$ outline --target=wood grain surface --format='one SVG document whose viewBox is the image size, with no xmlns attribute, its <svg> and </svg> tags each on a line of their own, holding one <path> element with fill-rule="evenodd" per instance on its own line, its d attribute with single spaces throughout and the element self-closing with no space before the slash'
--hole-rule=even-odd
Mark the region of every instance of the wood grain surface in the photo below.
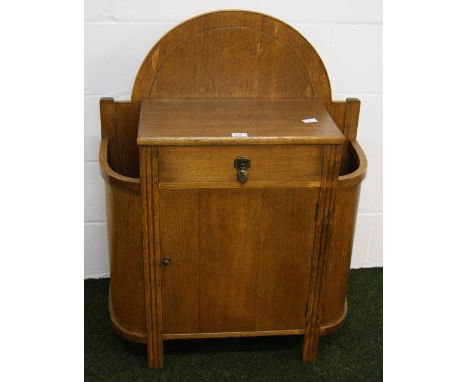
<svg viewBox="0 0 468 382">
<path fill-rule="evenodd" d="M 141 66 L 133 86 L 132 101 L 138 101 L 147 96 L 155 98 L 313 98 L 320 99 L 327 109 L 331 101 L 331 90 L 327 72 L 319 55 L 306 39 L 290 26 L 275 18 L 255 12 L 239 11 L 219 11 L 198 16 L 179 25 L 163 37 L 149 52 Z"/>
<path fill-rule="evenodd" d="M 111 265 L 111 288 L 115 291 L 110 296 L 109 304 L 117 307 L 111 311 L 112 322 L 119 334 L 132 341 L 146 342 L 145 312 L 144 305 L 144 288 L 139 282 L 143 277 L 143 265 L 138 265 L 141 254 L 141 197 L 139 188 L 132 192 L 133 178 L 127 184 L 120 182 L 110 182 L 107 175 L 107 200 L 109 253 Z M 338 186 L 334 216 L 332 244 L 329 249 L 324 272 L 322 315 L 320 329 L 322 335 L 330 332 L 341 326 L 346 315 L 346 300 L 347 276 L 351 257 L 354 226 L 357 210 L 360 184 L 365 175 L 367 165 L 365 157 L 357 142 L 352 141 L 348 158 L 356 157 L 355 164 L 347 166 L 349 173 L 342 174 L 338 179 Z M 202 338 L 202 334 L 195 331 L 191 333 L 182 333 L 180 326 L 174 329 L 174 334 L 178 329 L 180 334 L 168 335 L 168 339 L 179 338 Z M 185 197 L 173 204 L 171 208 L 183 207 L 188 202 Z M 185 191 L 195 185 L 183 183 L 179 185 Z M 171 209 L 162 208 L 161 213 L 171 217 Z M 190 230 L 190 224 L 197 221 L 188 218 L 184 223 Z M 127 282 L 136 287 L 135 291 L 128 287 Z M 166 197 L 164 191 L 161 191 L 161 200 Z M 262 188 L 269 185 L 261 184 L 257 186 Z M 163 297 L 168 290 L 163 288 Z M 290 181 L 289 186 L 294 187 L 294 183 Z M 251 332 L 245 331 L 242 335 L 247 335 Z M 320 187 L 319 183 L 310 187 Z M 128 221 L 133 214 L 135 219 Z M 227 188 L 221 183 L 220 188 Z M 279 185 L 282 189 L 285 184 Z M 180 216 L 177 212 L 174 217 Z M 105 168 L 110 166 L 106 163 Z"/>
<path fill-rule="evenodd" d="M 319 188 L 301 188 L 297 189 L 207 190 L 160 190 L 161 212 L 161 237 L 162 255 L 172 258 L 171 264 L 162 270 L 163 334 L 259 331 L 290 329 L 304 329 L 306 304 L 309 290 L 310 257 L 314 239 L 314 216 Z"/>
<path fill-rule="evenodd" d="M 157 148 L 147 147 L 140 148 L 140 165 L 142 193 L 141 201 L 142 203 L 142 229 L 143 254 L 145 289 L 145 303 L 147 338 L 148 366 L 151 368 L 161 368 L 163 365 L 163 347 L 161 334 L 162 330 L 161 280 L 160 234 L 159 229 L 159 211 L 158 176 Z"/>
<path fill-rule="evenodd" d="M 316 359 L 318 336 L 339 328 L 346 314 L 346 288 L 360 184 L 366 175 L 367 160 L 356 139 L 360 101 L 355 99 L 332 102 L 330 84 L 323 62 L 310 44 L 295 30 L 281 21 L 259 13 L 242 11 L 221 11 L 202 15 L 184 22 L 165 35 L 147 55 L 137 75 L 130 101 L 100 100 L 102 139 L 99 157 L 102 175 L 106 181 L 111 279 L 109 306 L 113 327 L 126 339 L 147 343 L 149 367 L 163 367 L 163 340 L 170 339 L 269 335 L 304 334 L 303 360 L 310 361 Z M 250 180 L 244 185 L 233 181 L 232 149 L 249 146 L 257 151 L 247 152 L 254 158 Z M 335 149 L 325 152 L 327 160 L 322 160 L 323 151 L 280 151 L 290 145 L 306 145 L 315 149 L 321 145 L 335 144 Z M 198 154 L 174 150 L 186 149 L 185 145 L 210 145 L 211 154 L 203 153 L 210 160 L 197 162 Z M 142 102 L 163 105 L 156 114 L 141 112 Z M 141 135 L 139 143 L 156 147 L 137 147 L 138 128 L 141 117 L 147 133 Z M 249 138 L 231 138 L 231 132 L 248 132 Z M 318 124 L 306 125 L 300 120 L 313 117 L 319 120 Z M 163 256 L 173 259 L 169 266 L 160 265 Z M 313 260 L 305 265 L 303 254 L 307 250 Z M 225 150 L 229 155 L 217 156 L 217 148 Z M 257 156 L 266 146 L 274 151 Z M 206 177 L 200 177 L 200 167 L 206 168 Z M 168 149 L 164 160 L 157 153 Z M 309 166 L 299 165 L 301 157 Z M 341 154 L 341 166 L 336 165 Z"/>
<path fill-rule="evenodd" d="M 199 223 L 198 194 L 197 190 L 160 190 L 160 214 L 161 250 L 162 256 L 171 258 L 171 264 L 162 268 L 162 281 L 163 333 L 194 333 L 199 332 L 198 320 L 199 312 Z"/>
<path fill-rule="evenodd" d="M 145 318 L 143 264 L 141 233 L 141 203 L 139 191 L 129 191 L 108 183 L 106 183 L 106 206 L 110 272 L 112 276 L 110 280 L 110 290 L 109 307 L 114 324 L 125 329 L 136 337 L 146 335 Z"/>
<path fill-rule="evenodd" d="M 160 156 L 160 181 L 164 183 L 205 182 L 221 182 L 230 186 L 238 185 L 234 160 L 240 155 L 247 156 L 251 161 L 251 166 L 248 172 L 248 180 L 245 185 L 251 182 L 272 182 L 277 181 L 282 183 L 320 180 L 322 168 L 322 146 L 296 145 L 274 146 L 261 145 L 263 146 L 189 146 L 177 147 L 165 146 L 159 148 Z"/>
<path fill-rule="evenodd" d="M 184 99 L 170 100 L 166 99 L 162 100 L 146 98 L 142 102 L 138 135 L 137 141 L 139 145 L 203 145 L 208 144 L 212 145 L 287 144 L 340 144 L 344 143 L 344 137 L 323 105 L 317 100 L 265 100 L 237 99 L 221 100 L 217 99 L 203 100 L 192 100 Z M 247 137 L 233 137 L 231 133 L 246 133 Z M 304 123 L 303 119 L 315 118 L 318 122 Z"/>
<path fill-rule="evenodd" d="M 305 325 L 305 331 L 303 345 L 303 353 L 302 358 L 304 362 L 315 362 L 317 357 L 318 345 L 320 334 L 321 315 L 322 315 L 321 307 L 323 303 L 323 294 L 322 292 L 324 276 L 324 267 L 329 250 L 331 234 L 333 230 L 333 224 L 332 217 L 335 205 L 337 182 L 339 173 L 341 156 L 341 146 L 324 146 L 324 154 L 322 178 L 323 182 L 320 191 L 315 230 L 316 239 L 314 243 L 313 253 L 311 257 L 311 265 L 309 295 L 306 312 Z"/>
</svg>

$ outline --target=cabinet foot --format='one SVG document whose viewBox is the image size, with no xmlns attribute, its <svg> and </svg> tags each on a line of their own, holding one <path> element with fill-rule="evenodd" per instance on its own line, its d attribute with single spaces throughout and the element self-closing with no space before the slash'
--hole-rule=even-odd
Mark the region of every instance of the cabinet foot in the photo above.
<svg viewBox="0 0 468 382">
<path fill-rule="evenodd" d="M 162 340 L 159 346 L 152 346 L 149 342 L 148 345 L 147 349 L 148 355 L 148 368 L 163 368 L 163 351 Z"/>
<path fill-rule="evenodd" d="M 305 335 L 304 338 L 302 352 L 302 361 L 305 363 L 315 363 L 317 359 L 319 336 L 309 336 Z"/>
</svg>

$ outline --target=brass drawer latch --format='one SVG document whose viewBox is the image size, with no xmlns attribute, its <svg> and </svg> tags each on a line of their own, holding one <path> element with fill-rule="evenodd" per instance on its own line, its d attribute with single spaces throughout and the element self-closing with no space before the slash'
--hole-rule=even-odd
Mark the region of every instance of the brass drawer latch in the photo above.
<svg viewBox="0 0 468 382">
<path fill-rule="evenodd" d="M 234 167 L 237 171 L 237 180 L 242 184 L 246 183 L 248 179 L 248 169 L 249 169 L 251 165 L 251 161 L 248 157 L 241 155 L 239 155 L 234 161 Z"/>
</svg>

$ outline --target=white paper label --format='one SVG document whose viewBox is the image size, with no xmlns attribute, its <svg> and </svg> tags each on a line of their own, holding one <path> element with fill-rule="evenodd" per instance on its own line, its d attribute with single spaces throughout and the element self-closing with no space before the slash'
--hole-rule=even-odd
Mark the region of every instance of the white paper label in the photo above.
<svg viewBox="0 0 468 382">
<path fill-rule="evenodd" d="M 309 118 L 301 120 L 305 123 L 314 123 L 319 121 L 315 118 Z"/>
<path fill-rule="evenodd" d="M 248 137 L 248 134 L 243 132 L 238 132 L 234 133 L 231 133 L 232 137 Z"/>
</svg>

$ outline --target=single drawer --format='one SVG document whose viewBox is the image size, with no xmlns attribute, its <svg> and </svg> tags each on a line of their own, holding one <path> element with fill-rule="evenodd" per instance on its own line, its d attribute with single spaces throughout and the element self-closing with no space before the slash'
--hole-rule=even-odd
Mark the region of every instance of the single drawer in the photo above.
<svg viewBox="0 0 468 382">
<path fill-rule="evenodd" d="M 235 159 L 241 155 L 250 159 L 250 167 L 248 171 L 246 185 L 265 182 L 298 183 L 306 181 L 317 181 L 321 178 L 323 154 L 322 146 L 318 145 L 248 145 L 243 146 L 162 146 L 158 147 L 159 167 L 159 182 L 163 184 L 170 183 L 187 183 L 208 182 L 236 186 L 240 185 L 234 165 Z"/>
</svg>

